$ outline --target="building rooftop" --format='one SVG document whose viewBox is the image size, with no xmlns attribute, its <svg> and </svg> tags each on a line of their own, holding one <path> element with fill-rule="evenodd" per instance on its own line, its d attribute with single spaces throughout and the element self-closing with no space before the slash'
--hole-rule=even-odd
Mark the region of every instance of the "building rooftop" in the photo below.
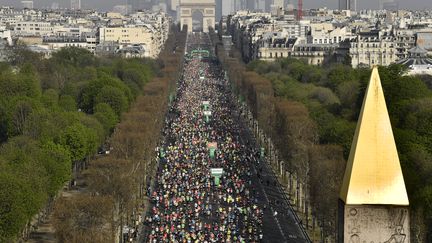
<svg viewBox="0 0 432 243">
<path fill-rule="evenodd" d="M 413 48 L 409 50 L 408 49 L 409 57 L 405 58 L 398 61 L 397 64 L 399 64 L 412 68 L 413 68 L 415 65 L 417 69 L 422 67 L 423 65 L 425 69 L 432 69 L 432 58 L 429 58 L 427 55 L 428 52 L 424 48 L 417 46 Z"/>
</svg>

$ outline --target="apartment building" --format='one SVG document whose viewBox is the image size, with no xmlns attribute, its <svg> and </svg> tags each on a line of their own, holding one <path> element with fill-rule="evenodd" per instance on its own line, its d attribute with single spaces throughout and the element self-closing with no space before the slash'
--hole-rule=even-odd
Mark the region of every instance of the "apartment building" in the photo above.
<svg viewBox="0 0 432 243">
<path fill-rule="evenodd" d="M 116 43 L 123 47 L 133 46 L 140 45 L 144 48 L 145 52 L 145 57 L 156 58 L 160 51 L 160 44 L 159 40 L 155 38 L 155 34 L 156 30 L 151 27 L 152 26 L 144 25 L 142 26 L 116 27 L 104 27 L 99 29 L 99 39 L 100 43 L 109 42 Z"/>
<path fill-rule="evenodd" d="M 12 32 L 14 36 L 45 36 L 54 34 L 56 26 L 54 26 L 51 22 L 35 21 L 20 21 L 15 23 L 12 27 Z"/>
<path fill-rule="evenodd" d="M 382 33 L 378 31 L 372 31 L 370 32 L 359 33 L 357 37 L 350 42 L 349 56 L 350 56 L 352 62 L 351 64 L 354 68 L 359 67 L 371 67 L 375 65 L 379 65 L 386 66 L 394 63 L 397 59 L 396 51 L 395 38 L 387 33 Z"/>
</svg>

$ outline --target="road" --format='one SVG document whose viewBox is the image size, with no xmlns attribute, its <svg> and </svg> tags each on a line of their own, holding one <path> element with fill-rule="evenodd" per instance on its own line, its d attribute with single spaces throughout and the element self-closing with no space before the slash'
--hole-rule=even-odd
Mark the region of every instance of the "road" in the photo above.
<svg viewBox="0 0 432 243">
<path fill-rule="evenodd" d="M 212 58 L 211 44 L 208 35 L 201 33 L 188 35 L 187 51 L 198 50 L 192 57 L 185 62 L 182 78 L 178 82 L 177 95 L 167 116 L 164 134 L 163 145 L 160 149 L 160 162 L 155 185 L 151 192 L 151 205 L 146 219 L 142 241 L 149 242 L 309 242 L 301 229 L 292 210 L 284 199 L 282 191 L 268 164 L 260 158 L 258 147 L 249 129 L 230 89 L 230 85 L 217 61 Z M 215 168 L 224 170 L 218 181 L 219 173 Z"/>
</svg>

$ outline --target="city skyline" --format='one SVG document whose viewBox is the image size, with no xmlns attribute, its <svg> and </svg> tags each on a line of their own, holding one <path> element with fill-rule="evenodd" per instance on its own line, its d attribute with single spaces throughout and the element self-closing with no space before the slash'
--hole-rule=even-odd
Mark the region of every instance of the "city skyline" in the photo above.
<svg viewBox="0 0 432 243">
<path fill-rule="evenodd" d="M 118 5 L 126 4 L 128 0 L 105 0 L 102 4 L 94 1 L 88 0 L 82 0 L 81 3 L 82 8 L 87 8 L 103 10 L 111 10 L 113 6 Z M 303 2 L 304 9 L 313 8 L 326 7 L 330 9 L 338 9 L 339 0 L 308 0 Z M 430 0 L 421 0 L 403 1 L 399 0 L 399 9 L 432 9 L 432 5 Z M 49 8 L 54 3 L 58 3 L 60 7 L 65 8 L 70 8 L 70 0 L 34 0 L 34 8 Z M 366 9 L 378 9 L 380 5 L 380 1 L 372 0 L 366 0 L 362 1 L 357 1 L 357 10 Z M 21 7 L 21 1 L 11 0 L 0 0 L 0 6 L 8 6 Z M 296 0 L 291 1 L 294 5 L 298 4 Z"/>
</svg>

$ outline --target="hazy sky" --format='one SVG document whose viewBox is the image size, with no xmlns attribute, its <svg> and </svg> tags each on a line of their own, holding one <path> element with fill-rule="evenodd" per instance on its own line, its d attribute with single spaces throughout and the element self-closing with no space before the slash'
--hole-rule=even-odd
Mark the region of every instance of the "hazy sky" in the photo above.
<svg viewBox="0 0 432 243">
<path fill-rule="evenodd" d="M 120 4 L 125 4 L 127 0 L 81 0 L 82 4 L 85 8 L 96 8 L 104 10 L 112 9 L 112 6 Z M 432 0 L 399 0 L 400 8 L 413 9 L 432 9 Z M 305 8 L 311 8 L 322 7 L 326 6 L 333 9 L 337 8 L 338 4 L 338 0 L 303 0 Z M 50 7 L 53 2 L 59 3 L 61 7 L 70 7 L 70 0 L 34 0 L 35 7 L 39 8 L 46 7 Z M 374 9 L 378 8 L 378 0 L 357 0 L 358 5 L 358 9 Z M 5 5 L 20 6 L 21 0 L 0 0 L 0 5 Z M 292 0 L 290 1 L 296 4 L 298 0 Z"/>
</svg>

